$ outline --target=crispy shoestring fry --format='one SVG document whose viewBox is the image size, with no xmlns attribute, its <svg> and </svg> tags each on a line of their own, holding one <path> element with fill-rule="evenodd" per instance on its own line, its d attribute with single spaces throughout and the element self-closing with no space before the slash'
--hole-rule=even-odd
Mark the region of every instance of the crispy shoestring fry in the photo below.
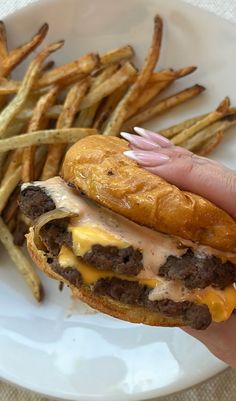
<svg viewBox="0 0 236 401">
<path fill-rule="evenodd" d="M 126 83 L 112 93 L 100 106 L 93 124 L 93 128 L 95 128 L 101 131 L 102 131 L 103 126 L 106 121 L 114 110 L 117 105 L 127 91 L 128 87 L 128 84 Z"/>
<path fill-rule="evenodd" d="M 117 106 L 105 130 L 104 135 L 118 135 L 125 120 L 130 106 L 137 98 L 139 94 L 143 91 L 146 85 L 149 80 L 154 69 L 157 63 L 159 58 L 162 38 L 162 32 L 163 28 L 162 19 L 157 15 L 154 19 L 154 30 L 153 34 L 152 41 L 148 54 L 143 66 L 139 73 L 137 78 L 135 82 L 128 91 L 127 93 Z"/>
<path fill-rule="evenodd" d="M 2 185 L 1 184 L 0 191 L 0 214 L 1 214 L 11 194 L 20 181 L 21 175 L 21 166 L 20 166 L 14 171 L 13 171 L 11 175 L 9 173 L 7 182 L 6 179 Z"/>
<path fill-rule="evenodd" d="M 19 271 L 24 277 L 25 280 L 32 292 L 36 300 L 39 302 L 43 299 L 43 292 L 42 285 L 39 278 L 35 272 L 29 260 L 23 253 L 18 246 L 14 245 L 13 237 L 9 230 L 0 217 L 0 240 L 8 252 L 10 257 L 17 267 Z"/>
<path fill-rule="evenodd" d="M 104 85 L 102 88 L 101 86 L 105 81 L 107 82 L 111 76 L 115 74 L 118 68 L 118 64 L 112 64 L 102 70 L 96 77 L 92 79 L 92 82 L 88 93 L 83 101 L 88 97 L 92 98 L 93 98 L 95 93 L 95 97 L 96 99 L 96 94 L 103 93 L 104 93 Z M 85 128 L 91 126 L 97 110 L 99 106 L 100 102 L 100 100 L 99 100 L 87 108 L 80 111 L 80 112 L 74 123 L 74 126 L 81 127 Z M 98 90 L 97 92 L 97 88 L 101 88 Z M 92 93 L 92 97 L 91 96 Z"/>
<path fill-rule="evenodd" d="M 32 52 L 35 48 L 41 44 L 43 40 L 46 36 L 48 31 L 48 24 L 43 24 L 42 26 L 29 42 L 9 52 L 7 56 L 2 62 L 0 66 L 0 76 L 4 77 L 8 75 L 14 68 Z"/>
<path fill-rule="evenodd" d="M 48 119 L 46 114 L 48 110 L 56 100 L 58 94 L 59 88 L 54 86 L 48 93 L 40 98 L 33 112 L 33 115 L 30 121 L 27 132 L 32 132 L 40 130 L 45 129 L 48 123 Z M 31 146 L 24 149 L 22 163 L 22 181 L 25 182 L 32 181 L 35 179 L 34 174 L 34 158 L 36 150 L 36 146 Z"/>
<path fill-rule="evenodd" d="M 22 135 L 1 140 L 0 141 L 0 153 L 5 152 L 12 149 L 21 148 L 34 145 L 38 146 L 44 144 L 73 143 L 80 139 L 89 135 L 96 135 L 98 134 L 97 130 L 90 128 L 71 128 L 67 129 L 53 129 L 38 131 L 31 133 L 22 134 Z"/>
<path fill-rule="evenodd" d="M 166 129 L 160 130 L 159 133 L 163 136 L 170 139 L 184 130 L 192 126 L 199 121 L 206 117 L 206 116 L 210 113 L 198 116 L 191 118 L 173 126 Z"/>
<path fill-rule="evenodd" d="M 172 84 L 173 80 L 168 80 L 166 81 L 162 81 L 154 83 L 148 83 L 145 89 L 144 90 L 136 100 L 130 107 L 127 113 L 127 119 L 131 118 L 135 114 L 140 111 L 139 110 L 148 105 L 148 103 L 156 97 L 163 91 L 169 87 Z"/>
<path fill-rule="evenodd" d="M 219 120 L 224 116 L 225 112 L 221 111 L 217 111 L 218 109 L 221 110 L 227 110 L 229 109 L 225 107 L 225 101 L 228 105 L 228 103 L 225 99 L 224 103 L 222 102 L 219 106 L 216 111 L 214 111 L 201 120 L 191 127 L 188 128 L 177 135 L 173 138 L 172 137 L 172 142 L 176 145 L 181 145 L 185 141 L 190 138 L 196 133 L 210 125 L 215 122 Z"/>
<path fill-rule="evenodd" d="M 218 131 L 214 136 L 209 139 L 204 143 L 202 145 L 199 150 L 196 151 L 197 154 L 202 156 L 206 156 L 214 150 L 219 144 L 222 140 L 224 136 L 224 131 Z"/>
<path fill-rule="evenodd" d="M 79 82 L 73 86 L 68 93 L 64 104 L 63 109 L 58 119 L 56 127 L 57 129 L 68 128 L 72 126 L 74 119 L 78 111 L 82 101 L 89 87 L 89 80 L 85 79 L 85 80 Z M 59 169 L 62 157 L 64 153 L 66 141 L 59 144 L 50 146 L 49 145 L 48 153 L 44 168 L 42 174 L 41 179 L 45 180 L 54 176 L 58 174 Z"/>
<path fill-rule="evenodd" d="M 113 63 L 117 63 L 126 60 L 130 60 L 134 55 L 134 51 L 132 47 L 128 45 L 126 46 L 114 49 L 105 53 L 101 55 L 100 56 L 100 62 L 101 66 L 107 65 Z"/>
<path fill-rule="evenodd" d="M 80 106 L 80 110 L 86 109 L 101 100 L 105 97 L 109 95 L 121 86 L 127 82 L 133 77 L 136 76 L 137 73 L 134 67 L 127 61 L 116 73 L 89 92 L 82 102 Z"/>
<path fill-rule="evenodd" d="M 49 45 L 38 54 L 35 59 L 31 62 L 29 67 L 22 82 L 20 89 L 15 97 L 2 112 L 0 115 L 0 138 L 5 137 L 7 129 L 14 118 L 17 114 L 23 107 L 37 78 L 39 72 L 42 64 L 48 55 L 57 50 L 65 43 L 63 41 L 55 43 Z"/>
<path fill-rule="evenodd" d="M 8 55 L 7 37 L 6 33 L 6 29 L 5 25 L 3 21 L 0 21 L 0 59 L 1 61 L 5 59 Z"/>
<path fill-rule="evenodd" d="M 134 126 L 137 126 L 143 123 L 157 115 L 163 113 L 172 108 L 202 93 L 206 89 L 202 86 L 198 85 L 193 86 L 175 94 L 165 99 L 158 101 L 156 104 L 149 107 L 142 112 L 134 116 L 124 124 L 130 129 L 133 129 Z"/>
<path fill-rule="evenodd" d="M 192 137 L 186 140 L 183 144 L 184 147 L 189 150 L 194 151 L 202 144 L 207 140 L 214 136 L 216 132 L 220 131 L 224 131 L 232 126 L 236 125 L 236 114 L 231 114 L 233 115 L 228 115 L 224 117 L 219 121 L 198 132 Z"/>
</svg>

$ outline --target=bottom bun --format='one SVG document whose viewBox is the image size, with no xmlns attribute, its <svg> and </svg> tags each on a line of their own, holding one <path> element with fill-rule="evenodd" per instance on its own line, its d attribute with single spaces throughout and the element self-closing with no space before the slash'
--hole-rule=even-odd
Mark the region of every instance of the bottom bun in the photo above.
<svg viewBox="0 0 236 401">
<path fill-rule="evenodd" d="M 134 323 L 140 323 L 153 326 L 176 327 L 184 326 L 183 320 L 165 317 L 157 312 L 151 311 L 143 307 L 124 304 L 107 296 L 99 296 L 94 294 L 88 286 L 82 284 L 80 288 L 76 287 L 63 277 L 57 273 L 53 271 L 51 267 L 47 262 L 44 252 L 36 247 L 34 240 L 34 235 L 32 227 L 27 235 L 27 244 L 28 250 L 33 260 L 42 271 L 51 278 L 63 282 L 70 287 L 73 295 L 74 296 L 98 311 L 109 315 L 116 318 Z"/>
</svg>

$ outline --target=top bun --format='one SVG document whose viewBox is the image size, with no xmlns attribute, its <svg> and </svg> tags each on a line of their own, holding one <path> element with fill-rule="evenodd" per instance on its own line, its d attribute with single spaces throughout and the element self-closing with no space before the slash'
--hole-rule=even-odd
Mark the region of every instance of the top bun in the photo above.
<svg viewBox="0 0 236 401">
<path fill-rule="evenodd" d="M 108 208 L 132 220 L 137 223 L 164 233 L 173 235 L 205 245 L 210 246 L 224 252 L 236 253 L 236 222 L 225 212 L 209 201 L 199 196 L 179 189 L 175 186 L 168 183 L 161 178 L 143 169 L 135 162 L 124 156 L 123 152 L 128 149 L 128 142 L 115 137 L 106 137 L 101 135 L 87 136 L 73 145 L 66 154 L 62 169 L 62 176 L 64 180 L 83 192 L 87 197 Z"/>
</svg>

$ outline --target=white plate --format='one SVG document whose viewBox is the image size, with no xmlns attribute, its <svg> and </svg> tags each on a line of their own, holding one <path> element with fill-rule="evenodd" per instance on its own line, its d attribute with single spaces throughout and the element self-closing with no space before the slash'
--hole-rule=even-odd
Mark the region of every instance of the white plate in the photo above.
<svg viewBox="0 0 236 401">
<path fill-rule="evenodd" d="M 60 295 L 57 284 L 43 277 L 47 296 L 42 306 L 34 303 L 28 290 L 2 250 L 1 252 L 0 289 L 0 376 L 22 386 L 48 395 L 71 400 L 139 400 L 167 394 L 186 388 L 208 378 L 224 369 L 225 365 L 213 357 L 201 344 L 177 329 L 152 328 L 125 323 L 100 314 L 95 315 L 69 314 L 71 302 L 67 289 Z M 160 63 L 160 67 L 178 67 L 194 64 L 199 66 L 198 72 L 178 82 L 176 89 L 198 82 L 207 86 L 208 90 L 205 94 L 159 119 L 149 126 L 157 130 L 191 115 L 212 110 L 225 95 L 229 95 L 236 105 L 235 45 L 236 41 L 236 30 L 234 26 L 201 10 L 173 0 L 121 0 L 117 1 L 103 0 L 47 0 L 28 7 L 6 18 L 11 46 L 15 46 L 28 38 L 42 22 L 48 21 L 50 25 L 49 40 L 65 38 L 66 44 L 56 57 L 58 64 L 70 60 L 90 50 L 104 51 L 126 43 L 133 44 L 137 52 L 137 62 L 143 58 L 151 37 L 153 16 L 158 11 L 165 19 L 165 36 Z M 215 153 L 213 157 L 235 168 L 236 140 L 233 131 L 224 141 L 223 145 Z"/>
</svg>

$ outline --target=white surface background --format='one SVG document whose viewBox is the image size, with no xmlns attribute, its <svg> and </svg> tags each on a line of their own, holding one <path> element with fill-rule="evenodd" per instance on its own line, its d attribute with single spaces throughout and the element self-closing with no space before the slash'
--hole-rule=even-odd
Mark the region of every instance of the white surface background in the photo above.
<svg viewBox="0 0 236 401">
<path fill-rule="evenodd" d="M 229 368 L 226 372 L 211 380 L 190 390 L 183 392 L 179 394 L 159 399 L 161 401 L 222 401 L 220 400 L 229 401 L 235 401 L 236 397 L 236 373 Z M 231 21 L 236 23 L 236 0 L 186 0 L 188 3 L 202 7 Z M 14 387 L 4 383 L 0 383 L 0 401 L 51 401 L 46 398 Z M 35 1 L 41 1 L 39 0 L 0 0 L 0 18 L 3 19 L 6 15 L 19 8 Z"/>
</svg>

